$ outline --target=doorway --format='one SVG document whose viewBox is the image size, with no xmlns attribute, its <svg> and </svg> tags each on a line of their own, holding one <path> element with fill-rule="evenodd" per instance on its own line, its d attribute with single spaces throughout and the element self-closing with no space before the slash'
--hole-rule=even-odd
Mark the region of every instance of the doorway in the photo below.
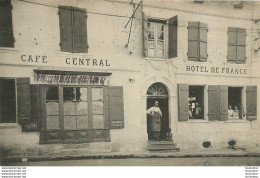
<svg viewBox="0 0 260 178">
<path fill-rule="evenodd" d="M 161 128 L 159 136 L 160 140 L 162 140 L 166 139 L 166 134 L 168 131 L 170 127 L 169 122 L 169 104 L 168 93 L 166 87 L 161 83 L 154 83 L 148 88 L 147 93 L 147 106 L 146 110 L 154 106 L 155 101 L 158 101 L 159 105 L 159 107 L 162 113 L 161 122 Z M 147 114 L 147 130 L 148 140 L 154 140 L 151 127 L 151 120 L 152 120 L 150 115 Z"/>
</svg>

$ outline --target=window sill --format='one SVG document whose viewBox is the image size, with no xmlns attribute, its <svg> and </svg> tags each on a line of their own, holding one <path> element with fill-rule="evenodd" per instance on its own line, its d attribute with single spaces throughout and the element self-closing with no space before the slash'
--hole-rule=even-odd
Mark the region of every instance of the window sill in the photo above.
<svg viewBox="0 0 260 178">
<path fill-rule="evenodd" d="M 209 121 L 204 119 L 191 119 L 185 122 L 189 123 L 209 123 Z"/>
<path fill-rule="evenodd" d="M 246 66 L 250 66 L 249 65 L 248 63 L 243 63 L 229 62 L 223 62 L 224 65 L 237 66 L 239 67 L 244 66 L 242 67 Z"/>
<path fill-rule="evenodd" d="M 202 64 L 212 64 L 212 62 L 210 61 L 204 61 L 206 62 L 200 61 L 195 61 L 185 60 L 183 61 L 187 64 L 191 64 L 193 65 L 197 64 L 195 65 Z"/>
<path fill-rule="evenodd" d="M 9 129 L 16 128 L 20 128 L 19 124 L 15 123 L 0 123 L 0 129 Z"/>
<path fill-rule="evenodd" d="M 0 53 L 12 53 L 17 54 L 19 50 L 16 49 L 11 47 L 0 47 Z"/>
<path fill-rule="evenodd" d="M 92 56 L 88 53 L 73 53 L 69 52 L 57 51 L 57 55 L 61 57 L 73 57 L 77 56 L 78 58 L 78 56 L 83 57 L 90 57 Z"/>
<path fill-rule="evenodd" d="M 247 123 L 248 121 L 244 119 L 231 119 L 223 122 L 227 123 Z"/>
</svg>

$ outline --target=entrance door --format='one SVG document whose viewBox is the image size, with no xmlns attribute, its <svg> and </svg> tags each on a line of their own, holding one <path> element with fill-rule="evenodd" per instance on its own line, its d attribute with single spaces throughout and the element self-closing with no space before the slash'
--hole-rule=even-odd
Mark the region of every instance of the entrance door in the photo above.
<svg viewBox="0 0 260 178">
<path fill-rule="evenodd" d="M 158 101 L 159 105 L 159 107 L 162 113 L 161 122 L 160 140 L 162 140 L 166 138 L 166 132 L 168 131 L 169 125 L 169 110 L 168 97 L 168 93 L 166 89 L 163 84 L 159 83 L 154 83 L 148 88 L 147 93 L 147 111 L 150 107 L 154 106 L 154 102 L 157 101 Z M 152 134 L 151 125 L 151 116 L 149 115 L 147 115 L 147 128 L 148 140 L 152 140 L 154 139 Z"/>
</svg>

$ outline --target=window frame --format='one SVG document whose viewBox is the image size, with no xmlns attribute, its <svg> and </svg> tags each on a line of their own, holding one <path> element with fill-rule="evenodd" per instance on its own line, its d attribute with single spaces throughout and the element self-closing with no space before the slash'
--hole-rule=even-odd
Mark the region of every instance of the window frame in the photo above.
<svg viewBox="0 0 260 178">
<path fill-rule="evenodd" d="M 154 18 L 148 18 L 147 20 L 147 24 L 149 23 L 153 23 L 155 24 L 154 31 L 154 38 L 153 40 L 155 45 L 154 50 L 154 56 L 150 56 L 149 53 L 150 55 L 149 49 L 152 49 L 150 48 L 149 47 L 149 40 L 150 42 L 149 33 L 150 31 L 147 27 L 148 36 L 148 40 L 147 38 L 148 44 L 148 51 L 147 57 L 150 58 L 166 59 L 167 57 L 167 51 L 166 53 L 168 46 L 168 35 L 167 24 L 167 20 L 163 20 Z M 163 52 L 163 56 L 161 57 L 157 56 L 158 46 L 157 42 L 158 42 L 157 34 L 158 34 L 157 24 L 163 24 L 164 31 L 160 31 L 164 33 L 163 38 L 164 36 L 163 45 L 164 45 Z"/>
</svg>

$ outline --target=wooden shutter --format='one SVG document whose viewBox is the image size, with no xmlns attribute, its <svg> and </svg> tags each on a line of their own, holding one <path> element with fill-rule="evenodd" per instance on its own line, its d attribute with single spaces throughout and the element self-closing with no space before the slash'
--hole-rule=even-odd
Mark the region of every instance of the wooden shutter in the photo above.
<svg viewBox="0 0 260 178">
<path fill-rule="evenodd" d="M 218 120 L 219 118 L 219 86 L 215 85 L 209 85 L 208 88 L 208 115 L 209 121 Z"/>
<path fill-rule="evenodd" d="M 237 28 L 229 27 L 228 28 L 228 53 L 227 60 L 230 61 L 236 61 L 236 57 L 237 53 L 236 50 L 237 50 L 236 46 L 237 42 Z"/>
<path fill-rule="evenodd" d="M 40 128 L 41 116 L 41 111 L 40 94 L 40 89 L 39 85 L 30 85 L 30 89 L 31 105 L 31 121 L 32 123 L 36 123 L 37 125 L 38 130 Z"/>
<path fill-rule="evenodd" d="M 143 33 L 143 44 L 144 56 L 147 57 L 148 55 L 148 19 L 145 13 L 143 13 L 143 22 L 142 20 L 143 26 L 143 31 L 142 29 Z"/>
<path fill-rule="evenodd" d="M 74 8 L 73 13 L 73 52 L 80 53 L 86 53 L 88 52 L 87 35 L 87 25 L 86 21 L 87 21 L 86 9 L 76 8 Z"/>
<path fill-rule="evenodd" d="M 202 61 L 207 61 L 208 54 L 207 53 L 207 35 L 208 29 L 207 24 L 200 22 L 199 23 L 199 39 L 200 37 L 199 52 L 200 55 L 199 60 Z"/>
<path fill-rule="evenodd" d="M 21 124 L 27 124 L 31 122 L 31 108 L 30 91 L 30 78 L 18 78 L 16 79 L 17 93 L 17 98 L 18 116 L 18 123 Z"/>
<path fill-rule="evenodd" d="M 109 112 L 110 128 L 113 129 L 117 129 L 124 128 L 124 113 L 123 96 L 123 87 L 119 86 L 111 86 L 108 88 L 109 100 Z"/>
<path fill-rule="evenodd" d="M 237 31 L 237 63 L 245 63 L 246 61 L 246 29 L 244 29 L 238 28 Z"/>
<path fill-rule="evenodd" d="M 247 120 L 256 120 L 257 118 L 257 86 L 247 86 L 246 89 L 246 116 Z"/>
<path fill-rule="evenodd" d="M 228 86 L 220 85 L 219 88 L 219 93 L 220 91 L 219 98 L 219 106 L 220 110 L 219 115 L 220 113 L 219 120 L 222 121 L 228 120 Z"/>
<path fill-rule="evenodd" d="M 73 48 L 72 35 L 73 34 L 72 27 L 72 7 L 64 6 L 59 6 L 59 15 L 60 33 L 60 43 L 61 51 L 68 52 L 73 52 Z"/>
<path fill-rule="evenodd" d="M 177 57 L 177 37 L 178 21 L 178 16 L 175 16 L 173 17 L 168 20 L 169 26 L 169 58 L 172 58 Z"/>
<path fill-rule="evenodd" d="M 0 39 L 0 47 L 14 47 L 13 26 L 12 25 L 12 8 L 11 1 L 9 0 L 1 0 L 0 3 Z"/>
<path fill-rule="evenodd" d="M 199 27 L 198 22 L 188 22 L 188 59 L 192 61 L 198 61 L 199 57 Z"/>
<path fill-rule="evenodd" d="M 178 87 L 178 98 L 179 114 L 179 121 L 187 121 L 189 116 L 188 111 L 189 108 L 188 107 L 189 99 L 188 101 L 189 95 L 189 85 L 185 84 L 179 84 Z"/>
</svg>

